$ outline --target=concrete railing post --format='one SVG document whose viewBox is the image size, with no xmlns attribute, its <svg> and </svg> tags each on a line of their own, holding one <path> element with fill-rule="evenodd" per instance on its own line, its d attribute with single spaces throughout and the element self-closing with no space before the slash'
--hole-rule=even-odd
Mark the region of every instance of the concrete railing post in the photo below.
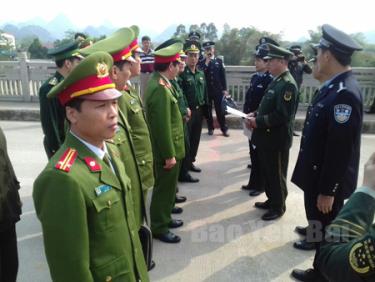
<svg viewBox="0 0 375 282">
<path fill-rule="evenodd" d="M 23 52 L 19 54 L 20 73 L 21 77 L 20 76 L 21 81 L 21 84 L 23 99 L 24 102 L 28 102 L 31 101 L 30 91 L 29 82 L 28 63 L 27 52 Z"/>
</svg>

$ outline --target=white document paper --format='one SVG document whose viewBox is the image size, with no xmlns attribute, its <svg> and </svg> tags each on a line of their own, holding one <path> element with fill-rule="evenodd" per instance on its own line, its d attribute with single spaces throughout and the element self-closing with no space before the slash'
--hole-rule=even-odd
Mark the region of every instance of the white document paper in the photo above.
<svg viewBox="0 0 375 282">
<path fill-rule="evenodd" d="M 248 118 L 247 114 L 244 113 L 236 109 L 232 108 L 228 106 L 226 106 L 226 111 L 230 114 L 236 115 L 236 116 L 244 118 Z"/>
</svg>

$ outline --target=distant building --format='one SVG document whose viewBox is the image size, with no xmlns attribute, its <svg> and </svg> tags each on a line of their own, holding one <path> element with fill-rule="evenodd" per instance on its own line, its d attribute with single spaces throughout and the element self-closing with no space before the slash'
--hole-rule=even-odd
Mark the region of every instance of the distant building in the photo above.
<svg viewBox="0 0 375 282">
<path fill-rule="evenodd" d="M 0 46 L 8 46 L 12 48 L 10 49 L 15 49 L 16 47 L 15 41 L 15 37 L 13 35 L 6 33 L 1 33 L 0 36 Z"/>
</svg>

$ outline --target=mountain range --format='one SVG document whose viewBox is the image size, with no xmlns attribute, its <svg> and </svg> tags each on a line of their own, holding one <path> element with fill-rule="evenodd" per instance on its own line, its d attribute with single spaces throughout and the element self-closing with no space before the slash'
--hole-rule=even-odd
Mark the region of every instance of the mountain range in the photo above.
<svg viewBox="0 0 375 282">
<path fill-rule="evenodd" d="M 39 17 L 23 22 L 12 22 L 0 23 L 0 29 L 7 33 L 14 35 L 17 41 L 30 37 L 37 37 L 45 44 L 49 44 L 58 39 L 61 39 L 65 37 L 67 31 L 83 32 L 93 37 L 99 37 L 103 35 L 108 35 L 117 29 L 118 27 L 113 26 L 109 21 L 104 22 L 97 26 L 90 25 L 85 27 L 84 29 L 79 28 L 72 23 L 69 18 L 62 14 L 58 14 L 55 18 L 48 22 Z M 155 44 L 160 43 L 171 37 L 176 30 L 177 24 L 175 24 L 167 27 L 162 31 L 140 26 L 141 33 L 140 37 L 147 34 Z M 363 33 L 368 43 L 375 44 L 375 30 Z M 219 29 L 219 35 L 221 32 Z"/>
</svg>

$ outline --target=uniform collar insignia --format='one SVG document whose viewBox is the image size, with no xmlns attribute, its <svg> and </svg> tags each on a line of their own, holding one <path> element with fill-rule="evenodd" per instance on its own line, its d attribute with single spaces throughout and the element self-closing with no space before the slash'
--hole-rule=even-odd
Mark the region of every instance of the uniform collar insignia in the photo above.
<svg viewBox="0 0 375 282">
<path fill-rule="evenodd" d="M 168 88 L 171 88 L 171 84 L 163 79 L 164 78 L 160 78 L 159 80 L 159 84 Z"/>
<path fill-rule="evenodd" d="M 95 158 L 91 157 L 85 157 L 84 160 L 87 166 L 89 167 L 90 171 L 94 172 L 101 171 L 102 169 L 101 165 L 97 162 Z"/>
<path fill-rule="evenodd" d="M 55 164 L 55 168 L 63 171 L 68 172 L 70 171 L 71 167 L 75 161 L 77 157 L 78 153 L 75 149 L 69 148 L 63 153 L 63 154 L 56 165 Z"/>
</svg>

